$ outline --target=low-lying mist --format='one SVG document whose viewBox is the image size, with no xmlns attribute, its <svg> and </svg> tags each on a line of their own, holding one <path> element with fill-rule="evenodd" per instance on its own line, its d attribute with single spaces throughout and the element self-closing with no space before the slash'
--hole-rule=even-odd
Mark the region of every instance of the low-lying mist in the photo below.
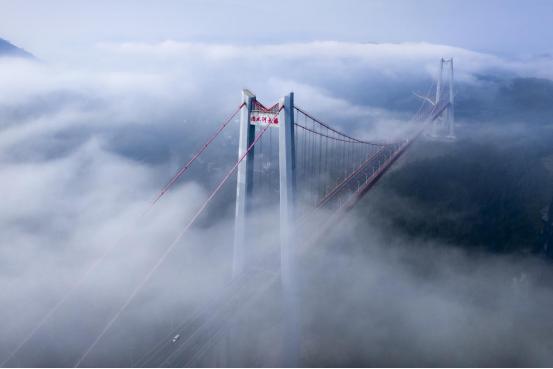
<svg viewBox="0 0 553 369">
<path fill-rule="evenodd" d="M 302 294 L 305 339 L 303 349 L 305 364 L 315 366 L 549 366 L 552 360 L 551 325 L 548 315 L 553 296 L 551 268 L 548 262 L 532 257 L 497 256 L 481 252 L 474 252 L 433 241 L 414 241 L 373 226 L 364 216 L 361 220 L 353 215 L 348 222 L 342 224 L 328 243 L 301 262 L 304 275 Z M 372 201 L 369 195 L 365 201 Z"/>
<path fill-rule="evenodd" d="M 0 360 L 11 366 L 73 366 L 182 229 L 235 159 L 237 122 L 155 207 L 143 216 L 155 194 L 240 102 L 240 88 L 251 87 L 265 104 L 294 89 L 297 105 L 353 134 L 376 139 L 395 139 L 409 128 L 405 123 L 418 101 L 410 93 L 426 91 L 442 56 L 454 56 L 458 70 L 458 141 L 446 143 L 422 138 L 341 223 L 297 258 L 301 334 L 299 364 L 314 366 L 549 366 L 553 363 L 548 308 L 553 303 L 549 262 L 532 254 L 539 249 L 543 209 L 549 206 L 551 195 L 551 135 L 547 92 L 551 86 L 550 61 L 520 62 L 446 46 L 424 44 L 384 45 L 329 42 L 254 47 L 166 42 L 159 44 L 102 44 L 80 65 L 0 59 L 0 159 L 0 291 Z M 169 342 L 171 333 L 196 312 L 230 290 L 232 261 L 234 184 L 231 179 L 222 196 L 184 237 L 82 364 L 86 366 L 137 366 L 156 344 Z M 268 207 L 252 218 L 256 232 L 249 247 L 256 256 L 251 265 L 262 293 L 250 297 L 225 319 L 220 333 L 194 357 L 193 365 L 282 366 L 284 323 L 287 318 L 279 285 L 276 209 Z M 526 97 L 537 96 L 536 114 L 522 120 Z M 66 296 L 66 300 L 44 321 L 45 315 Z M 315 231 L 301 228 L 298 232 L 309 235 Z M 488 119 L 494 111 L 501 112 L 497 119 Z M 97 260 L 103 261 L 88 273 Z"/>
</svg>

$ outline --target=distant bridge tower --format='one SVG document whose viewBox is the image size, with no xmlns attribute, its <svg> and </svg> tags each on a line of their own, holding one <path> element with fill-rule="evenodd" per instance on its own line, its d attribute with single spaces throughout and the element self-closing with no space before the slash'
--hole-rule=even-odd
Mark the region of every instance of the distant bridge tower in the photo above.
<svg viewBox="0 0 553 369">
<path fill-rule="evenodd" d="M 454 90 L 453 88 L 454 84 L 454 80 L 453 57 L 445 61 L 442 57 L 441 62 L 441 70 L 443 70 L 444 64 L 449 64 L 448 83 L 449 90 L 448 97 L 449 103 L 447 109 L 446 117 L 448 133 L 446 138 L 453 140 L 457 137 L 455 136 L 454 121 Z"/>
<path fill-rule="evenodd" d="M 446 130 L 445 138 L 449 140 L 455 140 L 454 105 L 454 81 L 453 58 L 447 59 L 441 58 L 436 87 L 436 94 L 434 99 L 425 98 L 434 105 L 436 109 L 443 109 L 440 121 L 444 123 L 444 127 L 440 127 Z M 430 136 L 434 138 L 439 138 L 438 127 L 439 122 L 438 118 L 432 122 L 432 128 Z M 444 71 L 446 74 L 446 78 L 444 81 Z M 444 87 L 444 82 L 448 85 Z"/>
</svg>

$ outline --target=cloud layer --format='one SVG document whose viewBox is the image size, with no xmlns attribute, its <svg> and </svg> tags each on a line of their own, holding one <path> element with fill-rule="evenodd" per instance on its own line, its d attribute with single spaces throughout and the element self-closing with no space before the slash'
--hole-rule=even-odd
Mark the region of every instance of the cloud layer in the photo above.
<svg viewBox="0 0 553 369">
<path fill-rule="evenodd" d="M 5 357 L 23 340 L 50 307 L 79 279 L 82 272 L 115 243 L 117 247 L 55 317 L 39 331 L 9 364 L 38 365 L 72 365 L 97 331 L 183 225 L 236 156 L 236 125 L 228 132 L 168 198 L 143 222 L 135 223 L 155 193 L 231 110 L 239 105 L 240 88 L 247 87 L 258 93 L 261 101 L 269 103 L 293 89 L 298 104 L 314 114 L 353 133 L 370 138 L 395 138 L 404 127 L 411 108 L 417 105 L 410 91 L 424 89 L 434 77 L 440 57 L 454 57 L 457 68 L 456 80 L 467 85 L 482 83 L 477 75 L 489 73 L 551 78 L 551 60 L 515 61 L 447 46 L 426 44 L 365 44 L 321 42 L 258 46 L 221 45 L 168 41 L 157 44 L 102 44 L 74 64 L 62 62 L 40 63 L 8 58 L 0 58 L 0 192 L 4 194 L 0 215 L 0 285 L 3 291 L 0 314 L 4 320 L 0 335 L 0 359 Z M 164 271 L 154 279 L 118 328 L 131 333 L 135 327 L 139 338 L 108 337 L 115 350 L 102 345 L 91 363 L 126 365 L 133 361 L 120 353 L 137 355 L 149 341 L 144 332 L 151 330 L 158 336 L 188 311 L 218 290 L 229 275 L 231 248 L 228 235 L 232 233 L 232 185 L 219 205 L 220 217 L 189 234 Z M 458 300 L 447 289 L 459 286 L 459 275 L 427 284 L 408 273 L 395 274 L 405 265 L 384 253 L 371 262 L 383 269 L 379 278 L 400 278 L 394 282 L 400 285 L 392 298 L 376 284 L 367 284 L 368 294 L 377 291 L 384 303 L 401 304 L 400 296 L 412 296 L 413 288 L 431 289 L 411 320 L 398 311 L 413 331 L 436 313 L 440 318 L 436 341 L 453 342 L 464 321 L 476 320 L 480 308 Z M 475 294 L 491 290 L 505 268 L 498 268 L 489 279 L 476 273 L 470 284 L 478 285 Z M 536 356 L 521 362 L 540 365 L 550 359 L 544 346 L 538 346 Z M 502 332 L 501 320 L 494 320 L 487 326 L 489 339 Z M 382 239 L 363 239 L 372 252 L 380 254 Z M 416 355 L 431 354 L 427 349 L 437 342 L 427 339 Z M 375 362 L 385 364 L 388 351 L 375 351 Z M 438 356 L 436 362 L 443 363 L 452 346 L 445 344 L 443 357 Z M 449 331 L 446 319 L 450 311 L 457 320 Z M 539 343 L 542 332 L 539 328 L 528 340 Z M 486 363 L 484 353 L 477 353 L 475 364 Z M 307 271 L 315 276 L 325 271 L 315 267 Z M 355 290 L 346 298 L 355 299 L 363 293 Z M 518 312 L 505 308 L 506 320 Z M 313 363 L 325 363 L 327 358 L 315 356 Z M 327 359 L 332 363 L 341 364 L 338 356 Z M 314 308 L 313 314 L 332 313 Z M 357 274 L 360 265 L 347 272 Z M 382 306 L 376 306 L 376 315 L 382 313 Z M 462 266 L 469 262 L 460 256 Z M 529 292 L 535 298 L 538 288 Z M 319 285 L 314 292 L 325 291 Z M 509 356 L 492 356 L 502 360 Z M 458 261 L 444 260 L 447 265 Z"/>
</svg>

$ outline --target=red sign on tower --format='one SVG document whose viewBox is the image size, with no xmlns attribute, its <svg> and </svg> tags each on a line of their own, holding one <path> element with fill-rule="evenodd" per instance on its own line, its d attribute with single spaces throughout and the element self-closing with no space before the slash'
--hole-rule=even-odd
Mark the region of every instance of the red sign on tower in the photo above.
<svg viewBox="0 0 553 369">
<path fill-rule="evenodd" d="M 250 115 L 250 123 L 254 125 L 258 125 L 262 126 L 271 125 L 278 126 L 279 122 L 279 104 L 277 103 L 270 107 L 266 107 L 262 104 L 255 100 L 252 111 Z"/>
<path fill-rule="evenodd" d="M 278 125 L 279 122 L 278 115 L 273 113 L 263 112 L 253 111 L 250 115 L 250 123 L 254 125 Z"/>
</svg>

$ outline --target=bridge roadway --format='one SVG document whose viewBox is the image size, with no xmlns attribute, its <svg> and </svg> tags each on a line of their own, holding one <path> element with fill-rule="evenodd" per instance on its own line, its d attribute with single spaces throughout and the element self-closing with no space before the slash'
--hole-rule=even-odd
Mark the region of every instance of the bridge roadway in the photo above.
<svg viewBox="0 0 553 369">
<path fill-rule="evenodd" d="M 258 269 L 250 269 L 238 278 L 234 278 L 224 289 L 223 293 L 198 310 L 185 320 L 152 350 L 132 366 L 143 367 L 170 367 L 181 366 L 185 367 L 199 358 L 213 342 L 214 340 L 228 324 L 232 317 L 239 313 L 241 308 L 254 302 L 257 297 L 278 281 L 278 275 L 269 271 L 265 271 Z M 179 337 L 174 343 L 172 339 L 178 335 Z"/>
</svg>

